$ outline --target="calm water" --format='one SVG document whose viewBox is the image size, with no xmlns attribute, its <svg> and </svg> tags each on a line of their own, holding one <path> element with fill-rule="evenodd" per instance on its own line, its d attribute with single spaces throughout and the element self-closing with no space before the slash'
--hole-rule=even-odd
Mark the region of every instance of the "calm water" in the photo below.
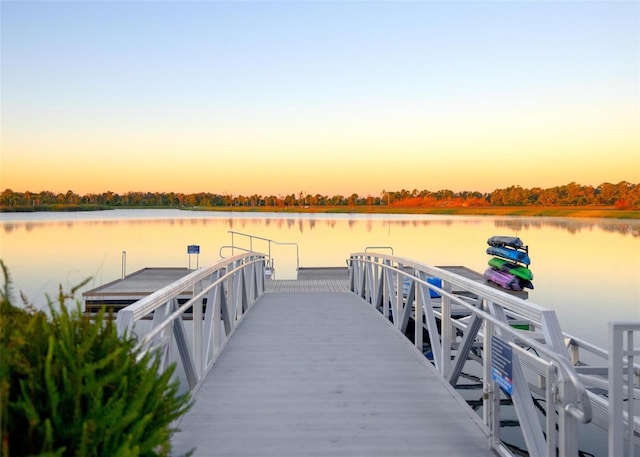
<svg viewBox="0 0 640 457">
<path fill-rule="evenodd" d="M 92 280 L 81 292 L 119 278 L 122 273 L 122 252 L 126 251 L 127 274 L 149 266 L 207 266 L 220 260 L 220 247 L 231 243 L 229 229 L 279 241 L 298 243 L 300 266 L 343 266 L 350 253 L 362 251 L 371 246 L 390 246 L 396 255 L 435 265 L 463 265 L 480 272 L 487 268 L 486 239 L 494 235 L 517 235 L 529 246 L 535 289 L 529 292 L 529 300 L 557 312 L 562 330 L 602 347 L 607 345 L 607 322 L 611 320 L 640 320 L 640 221 L 550 218 L 389 215 L 325 215 L 226 213 L 193 212 L 174 210 L 117 210 L 104 212 L 72 213 L 0 214 L 0 257 L 9 267 L 16 292 L 21 290 L 33 304 L 46 308 L 47 296 L 56 296 L 59 284 L 68 289 L 90 276 Z M 277 279 L 289 279 L 295 276 L 296 250 L 292 246 L 274 246 L 270 252 L 275 260 Z M 591 455 L 606 455 L 606 433 L 590 427 L 581 432 L 584 449 Z M 518 447 L 523 445 L 517 429 L 502 429 L 505 439 Z M 200 244 L 201 252 L 198 258 L 186 255 L 189 244 Z M 253 250 L 267 252 L 267 243 L 255 241 Z M 236 236 L 236 244 L 249 248 L 248 240 Z M 480 399 L 481 392 L 468 391 L 469 399 Z"/>
<path fill-rule="evenodd" d="M 46 295 L 55 296 L 60 284 L 66 289 L 91 276 L 91 281 L 83 291 L 119 278 L 122 272 L 122 252 L 126 251 L 127 274 L 144 267 L 159 266 L 203 266 L 218 262 L 220 247 L 231 243 L 230 229 L 282 242 L 298 243 L 300 266 L 343 266 L 350 253 L 362 251 L 369 246 L 391 246 L 396 255 L 435 265 L 463 265 L 480 272 L 484 271 L 489 256 L 485 253 L 487 238 L 494 235 L 517 235 L 529 246 L 535 289 L 530 291 L 529 300 L 547 308 L 556 310 L 563 330 L 600 346 L 606 347 L 607 322 L 611 320 L 640 320 L 640 221 L 590 219 L 412 215 L 326 215 L 226 213 L 193 212 L 174 210 L 116 210 L 103 212 L 12 214 L 1 214 L 0 256 L 10 269 L 15 292 L 20 291 L 33 303 L 40 307 L 46 307 Z M 277 277 L 285 280 L 295 274 L 296 248 L 272 246 L 272 254 L 275 260 Z M 200 244 L 201 252 L 198 258 L 186 255 L 188 244 Z M 254 242 L 254 250 L 266 252 L 266 243 Z M 249 243 L 236 236 L 236 244 Z"/>
</svg>

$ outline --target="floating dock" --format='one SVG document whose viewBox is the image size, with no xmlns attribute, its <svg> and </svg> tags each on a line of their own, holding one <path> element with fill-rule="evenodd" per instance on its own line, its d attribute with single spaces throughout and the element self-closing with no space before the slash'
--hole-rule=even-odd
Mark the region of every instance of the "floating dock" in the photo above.
<svg viewBox="0 0 640 457">
<path fill-rule="evenodd" d="M 158 290 L 171 284 L 195 270 L 177 267 L 149 267 L 137 271 L 123 278 L 105 284 L 82 294 L 86 313 L 94 313 L 104 306 L 108 311 L 115 312 Z M 349 292 L 348 267 L 301 267 L 298 271 L 298 278 L 294 280 L 266 280 L 266 291 L 271 292 Z M 509 293 L 515 296 L 526 299 L 529 294 L 525 291 L 508 291 L 486 280 L 481 274 L 463 266 L 441 266 L 440 268 Z M 179 298 L 179 302 L 184 302 L 192 296 L 186 292 Z M 454 291 L 455 294 L 463 291 Z"/>
<path fill-rule="evenodd" d="M 106 307 L 107 311 L 115 312 L 175 282 L 181 278 L 194 271 L 186 268 L 167 267 L 165 268 L 145 268 L 137 271 L 123 278 L 113 281 L 91 290 L 83 293 L 84 309 L 85 313 L 94 313 L 99 311 L 102 306 Z M 179 299 L 185 301 L 190 298 L 190 294 L 186 293 Z"/>
</svg>

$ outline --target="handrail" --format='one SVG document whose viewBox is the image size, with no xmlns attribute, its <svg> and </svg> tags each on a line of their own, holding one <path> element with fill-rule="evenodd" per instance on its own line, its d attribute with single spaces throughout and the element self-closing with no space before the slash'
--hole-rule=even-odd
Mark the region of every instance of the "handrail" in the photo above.
<svg viewBox="0 0 640 457">
<path fill-rule="evenodd" d="M 196 270 L 171 284 L 120 310 L 117 315 L 116 326 L 119 334 L 135 334 L 138 338 L 137 348 L 141 350 L 140 355 L 158 349 L 160 356 L 160 371 L 166 370 L 174 361 L 179 363 L 186 378 L 186 390 L 196 390 L 239 323 L 265 289 L 264 281 L 265 255 L 258 253 L 238 254 L 206 268 Z M 179 358 L 171 357 L 171 347 L 177 346 Z"/>
<path fill-rule="evenodd" d="M 222 260 L 223 259 L 227 258 L 222 254 L 225 249 L 230 249 L 234 250 L 236 249 L 242 252 L 249 253 L 254 252 L 250 249 L 244 248 L 236 246 L 230 245 L 221 245 L 219 249 L 219 256 Z"/>
<path fill-rule="evenodd" d="M 369 246 L 365 247 L 365 252 L 369 252 L 369 249 L 388 249 L 391 251 L 391 255 L 394 255 L 394 251 L 393 247 L 389 246 Z"/>
<path fill-rule="evenodd" d="M 249 238 L 250 246 L 248 252 L 254 252 L 253 247 L 253 239 L 264 241 L 268 242 L 268 250 L 267 255 L 269 259 L 272 259 L 271 252 L 271 244 L 279 245 L 284 246 L 295 246 L 296 250 L 296 271 L 300 270 L 299 251 L 299 247 L 297 243 L 293 242 L 279 242 L 272 239 L 266 238 L 232 230 L 229 230 L 226 232 L 231 234 L 232 244 L 231 243 L 232 255 L 234 249 L 245 249 L 234 245 L 234 235 L 238 235 L 243 236 Z M 226 248 L 230 246 L 224 246 Z M 222 251 L 222 247 L 220 253 L 220 255 Z"/>
<path fill-rule="evenodd" d="M 580 410 L 571 405 L 567 405 L 567 411 L 582 423 L 588 423 L 592 418 L 591 406 L 586 388 L 575 371 L 574 367 L 569 363 L 564 354 L 559 354 L 542 345 L 538 341 L 528 337 L 502 321 L 470 304 L 460 297 L 426 281 L 393 267 L 388 268 L 406 277 L 412 278 L 415 282 L 425 286 L 441 295 L 448 297 L 454 302 L 464 307 L 470 312 L 479 316 L 508 333 L 526 346 L 533 348 L 539 353 L 543 353 L 563 368 L 565 372 L 576 387 L 585 407 L 585 410 Z M 507 343 L 513 347 L 518 347 L 512 340 Z M 468 281 L 467 277 L 461 279 Z"/>
<path fill-rule="evenodd" d="M 373 304 L 399 328 L 411 317 L 423 325 L 415 325 L 414 343 L 422 350 L 422 328 L 427 328 L 434 353 L 434 363 L 441 374 L 455 386 L 458 374 L 467 359 L 473 340 L 477 338 L 484 340 L 485 357 L 483 357 L 485 385 L 485 422 L 495 436 L 499 436 L 499 425 L 489 416 L 496 393 L 494 388 L 486 386 L 491 382 L 491 367 L 486 366 L 490 357 L 485 346 L 497 329 L 519 358 L 525 354 L 540 366 L 545 366 L 547 360 L 557 367 L 563 375 L 557 381 L 560 390 L 553 395 L 568 416 L 581 423 L 588 423 L 593 417 L 589 393 L 569 359 L 560 329 L 554 312 L 486 285 L 445 270 L 408 259 L 385 255 L 359 252 L 350 255 L 349 264 L 352 291 Z M 514 397 L 518 397 L 522 413 L 516 408 L 527 444 L 532 455 L 543 455 L 555 448 L 554 438 L 544 438 L 555 433 L 556 425 L 548 425 L 547 434 L 543 433 L 536 419 L 527 424 L 529 415 L 535 416 L 534 407 L 527 410 L 528 390 L 517 393 L 514 379 Z M 514 328 L 508 322 L 507 316 L 529 320 L 542 330 L 546 345 Z M 577 428 L 567 418 L 560 420 L 560 433 L 576 434 L 569 439 L 565 437 L 560 440 L 568 456 L 572 454 L 572 446 L 577 446 Z M 464 309 L 472 318 L 467 322 L 457 321 L 450 315 L 453 304 Z M 456 343 L 451 334 L 455 322 L 455 328 L 464 330 L 462 342 Z M 437 303 L 442 308 L 436 312 L 429 291 L 433 291 L 441 297 Z M 454 286 L 477 297 L 473 299 L 453 293 Z M 514 377 L 526 380 L 519 363 L 514 368 Z M 443 280 L 440 287 L 427 281 L 427 276 L 433 276 Z M 451 349 L 455 344 L 459 349 L 455 359 L 451 361 Z M 535 349 L 536 356 L 522 350 L 522 345 Z M 409 283 L 409 291 L 403 291 L 404 277 Z M 440 328 L 436 325 L 435 315 L 441 318 Z M 484 323 L 485 333 L 480 332 L 480 322 Z"/>
<path fill-rule="evenodd" d="M 240 267 L 234 268 L 223 276 L 217 279 L 204 289 L 180 306 L 170 315 L 163 321 L 163 324 L 158 326 L 153 330 L 143 336 L 139 341 L 136 348 L 142 348 L 150 342 L 153 338 L 157 336 L 171 324 L 180 317 L 199 300 L 205 297 L 206 294 L 216 287 L 220 286 L 224 282 L 243 269 L 244 266 Z"/>
</svg>

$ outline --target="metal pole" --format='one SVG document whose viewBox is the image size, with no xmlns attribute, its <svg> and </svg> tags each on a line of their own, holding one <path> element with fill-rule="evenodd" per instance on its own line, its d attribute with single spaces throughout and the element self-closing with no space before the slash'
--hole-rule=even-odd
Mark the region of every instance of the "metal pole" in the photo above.
<svg viewBox="0 0 640 457">
<path fill-rule="evenodd" d="M 608 452 L 610 457 L 619 456 L 623 455 L 624 451 L 623 439 L 624 435 L 623 411 L 624 407 L 623 382 L 623 338 L 622 331 L 617 328 L 615 322 L 609 322 L 609 359 L 608 363 L 609 383 L 609 393 L 608 397 L 609 401 L 608 434 Z"/>
<path fill-rule="evenodd" d="M 126 251 L 123 250 L 122 253 L 122 274 L 121 279 L 124 279 L 126 275 Z"/>
</svg>

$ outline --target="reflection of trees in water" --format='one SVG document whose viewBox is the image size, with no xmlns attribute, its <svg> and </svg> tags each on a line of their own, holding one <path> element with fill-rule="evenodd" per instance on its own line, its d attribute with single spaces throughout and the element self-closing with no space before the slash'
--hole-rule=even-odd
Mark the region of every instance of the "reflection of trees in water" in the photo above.
<svg viewBox="0 0 640 457">
<path fill-rule="evenodd" d="M 315 230 L 319 221 L 332 229 L 346 222 L 351 230 L 361 222 L 365 222 L 367 233 L 379 226 L 384 226 L 389 228 L 393 226 L 418 228 L 432 226 L 477 225 L 491 219 L 490 216 L 480 216 L 473 218 L 459 218 L 455 217 L 436 219 L 392 219 L 379 219 L 337 218 L 328 217 L 319 219 L 302 217 L 285 217 L 281 218 L 259 217 L 191 218 L 125 219 L 99 220 L 45 221 L 9 222 L 1 225 L 4 234 L 11 234 L 23 229 L 29 232 L 55 225 L 70 227 L 77 224 L 87 224 L 93 226 L 109 226 L 124 224 L 132 226 L 147 225 L 192 225 L 212 225 L 221 224 L 230 230 L 249 228 L 254 232 L 265 226 L 274 226 L 281 230 L 285 226 L 290 229 L 296 226 L 302 234 L 304 229 Z M 586 230 L 598 229 L 611 233 L 629 234 L 634 237 L 640 237 L 640 220 L 621 220 L 578 218 L 540 218 L 512 217 L 493 219 L 495 228 L 516 232 L 526 229 L 540 229 L 544 227 L 550 227 L 565 230 L 573 234 Z"/>
<path fill-rule="evenodd" d="M 551 227 L 565 230 L 573 234 L 578 233 L 583 230 L 592 230 L 595 228 L 600 229 L 606 232 L 613 232 L 625 235 L 630 234 L 634 237 L 640 237 L 640 223 L 624 221 L 598 220 L 573 219 L 569 218 L 563 219 L 523 219 L 515 218 L 513 219 L 501 219 L 495 220 L 494 225 L 498 228 L 505 228 L 516 232 L 525 229 Z"/>
<path fill-rule="evenodd" d="M 630 234 L 634 237 L 640 237 L 640 225 L 626 224 L 619 224 L 621 225 L 613 224 L 608 224 L 604 223 L 601 225 L 601 229 L 608 232 L 618 232 L 624 234 Z"/>
</svg>

